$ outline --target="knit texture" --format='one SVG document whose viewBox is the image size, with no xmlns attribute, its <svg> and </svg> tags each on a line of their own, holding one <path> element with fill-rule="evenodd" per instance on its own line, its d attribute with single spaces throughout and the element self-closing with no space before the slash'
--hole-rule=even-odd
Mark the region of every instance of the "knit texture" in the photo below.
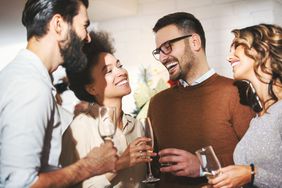
<svg viewBox="0 0 282 188">
<path fill-rule="evenodd" d="M 247 130 L 250 120 L 254 114 L 249 107 L 240 104 L 238 90 L 233 84 L 233 80 L 214 74 L 210 78 L 198 85 L 186 87 L 185 88 L 180 85 L 165 90 L 154 96 L 151 100 L 148 114 L 151 119 L 155 135 L 159 149 L 172 148 L 182 149 L 193 153 L 198 149 L 205 146 L 212 145 L 222 165 L 225 166 L 233 163 L 232 157 L 235 146 Z M 195 178 L 177 177 L 170 174 L 161 174 L 161 180 L 158 184 L 158 187 L 166 188 L 195 187 L 201 187 L 205 181 L 205 178 Z"/>
</svg>

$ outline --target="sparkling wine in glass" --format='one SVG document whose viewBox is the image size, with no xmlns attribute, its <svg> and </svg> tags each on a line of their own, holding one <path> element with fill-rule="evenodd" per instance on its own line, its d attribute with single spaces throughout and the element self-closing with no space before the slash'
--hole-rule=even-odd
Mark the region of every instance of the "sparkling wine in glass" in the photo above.
<svg viewBox="0 0 282 188">
<path fill-rule="evenodd" d="M 218 174 L 217 172 L 221 167 L 221 165 L 211 145 L 206 147 L 202 148 L 198 150 L 195 152 L 197 156 L 200 161 L 201 167 L 203 171 L 203 174 L 209 179 L 215 178 Z"/>
<path fill-rule="evenodd" d="M 99 108 L 99 117 L 98 130 L 99 134 L 104 141 L 108 140 L 112 140 L 113 137 L 116 131 L 116 126 L 117 128 L 116 121 L 116 116 L 115 109 L 114 107 L 110 107 L 102 106 L 100 107 Z"/>
<path fill-rule="evenodd" d="M 144 131 L 144 136 L 151 139 L 151 141 L 147 143 L 150 144 L 153 149 L 154 147 L 154 140 L 153 131 L 150 120 L 147 116 L 147 118 L 144 118 L 137 120 L 140 124 Z M 159 181 L 160 179 L 153 176 L 151 168 L 151 164 L 152 163 L 148 162 L 148 171 L 147 178 L 141 182 L 146 183 L 154 183 Z"/>
</svg>

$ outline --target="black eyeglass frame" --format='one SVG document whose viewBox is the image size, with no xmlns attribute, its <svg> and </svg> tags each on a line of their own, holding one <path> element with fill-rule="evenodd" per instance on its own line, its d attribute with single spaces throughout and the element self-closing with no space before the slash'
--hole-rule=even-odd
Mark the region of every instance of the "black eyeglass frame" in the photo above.
<svg viewBox="0 0 282 188">
<path fill-rule="evenodd" d="M 176 42 L 181 40 L 192 36 L 192 34 L 188 34 L 190 35 L 186 35 L 172 39 L 167 41 L 160 45 L 161 46 L 152 51 L 152 54 L 157 61 L 160 61 L 158 60 L 160 59 L 155 56 L 160 54 L 160 52 L 161 52 L 166 55 L 169 55 L 167 54 L 171 53 L 172 49 L 172 46 L 171 45 Z M 170 51 L 166 52 L 163 50 L 161 49 L 166 45 L 168 45 L 169 49 L 169 50 Z"/>
</svg>

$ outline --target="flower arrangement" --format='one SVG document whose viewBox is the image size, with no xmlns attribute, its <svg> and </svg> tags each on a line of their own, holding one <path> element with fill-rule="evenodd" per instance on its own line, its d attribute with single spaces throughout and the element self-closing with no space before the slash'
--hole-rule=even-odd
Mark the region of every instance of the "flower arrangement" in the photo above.
<svg viewBox="0 0 282 188">
<path fill-rule="evenodd" d="M 133 113 L 136 117 L 137 118 L 142 118 L 147 117 L 147 111 L 149 106 L 149 102 L 151 98 L 152 97 L 159 92 L 167 88 L 171 85 L 162 78 L 158 78 L 158 80 L 154 80 L 155 77 L 153 76 L 156 71 L 150 67 L 145 68 L 147 67 L 141 69 L 140 80 L 139 78 L 140 81 L 137 88 L 134 92 L 133 96 L 134 96 L 136 108 L 134 112 Z"/>
</svg>

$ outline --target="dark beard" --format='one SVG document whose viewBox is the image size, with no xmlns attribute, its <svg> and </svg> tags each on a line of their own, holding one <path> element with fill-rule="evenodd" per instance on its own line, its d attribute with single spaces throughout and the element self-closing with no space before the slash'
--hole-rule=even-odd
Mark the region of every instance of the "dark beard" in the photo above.
<svg viewBox="0 0 282 188">
<path fill-rule="evenodd" d="M 178 67 L 181 68 L 179 63 L 179 60 L 175 57 L 171 56 L 173 57 L 169 57 L 164 63 L 166 64 L 172 62 L 176 62 L 179 64 L 176 66 L 180 66 Z M 181 69 L 180 68 L 180 73 L 179 71 L 178 74 L 174 75 L 173 76 L 169 75 L 169 79 L 173 81 L 177 81 L 181 78 Z"/>
<path fill-rule="evenodd" d="M 186 81 L 187 75 L 192 68 L 193 66 L 194 60 L 195 62 L 195 57 L 188 43 L 186 44 L 185 45 L 185 54 L 179 59 L 175 57 L 172 56 L 167 59 L 165 63 L 176 62 L 178 63 L 179 68 L 179 72 L 176 74 L 172 76 L 170 74 L 170 80 L 175 81 L 177 81 L 181 79 Z M 183 62 L 184 60 L 184 64 Z"/>
<path fill-rule="evenodd" d="M 83 51 L 82 50 L 83 44 L 84 46 L 84 41 L 79 38 L 76 33 L 72 30 L 70 32 L 69 42 L 63 47 L 60 46 L 60 52 L 64 60 L 64 63 L 61 65 L 66 68 L 66 71 L 75 73 L 80 71 L 84 68 L 86 67 L 87 62 L 87 58 Z"/>
<path fill-rule="evenodd" d="M 185 43 L 185 53 L 182 58 L 183 59 L 178 60 L 180 68 L 180 73 L 178 79 L 186 80 L 187 82 L 186 78 L 187 80 L 187 75 L 189 75 L 189 74 L 193 68 L 193 67 L 195 63 L 195 57 L 193 53 L 189 44 L 187 43 Z M 181 61 L 182 63 L 179 62 Z M 185 63 L 182 62 L 184 61 Z"/>
</svg>

